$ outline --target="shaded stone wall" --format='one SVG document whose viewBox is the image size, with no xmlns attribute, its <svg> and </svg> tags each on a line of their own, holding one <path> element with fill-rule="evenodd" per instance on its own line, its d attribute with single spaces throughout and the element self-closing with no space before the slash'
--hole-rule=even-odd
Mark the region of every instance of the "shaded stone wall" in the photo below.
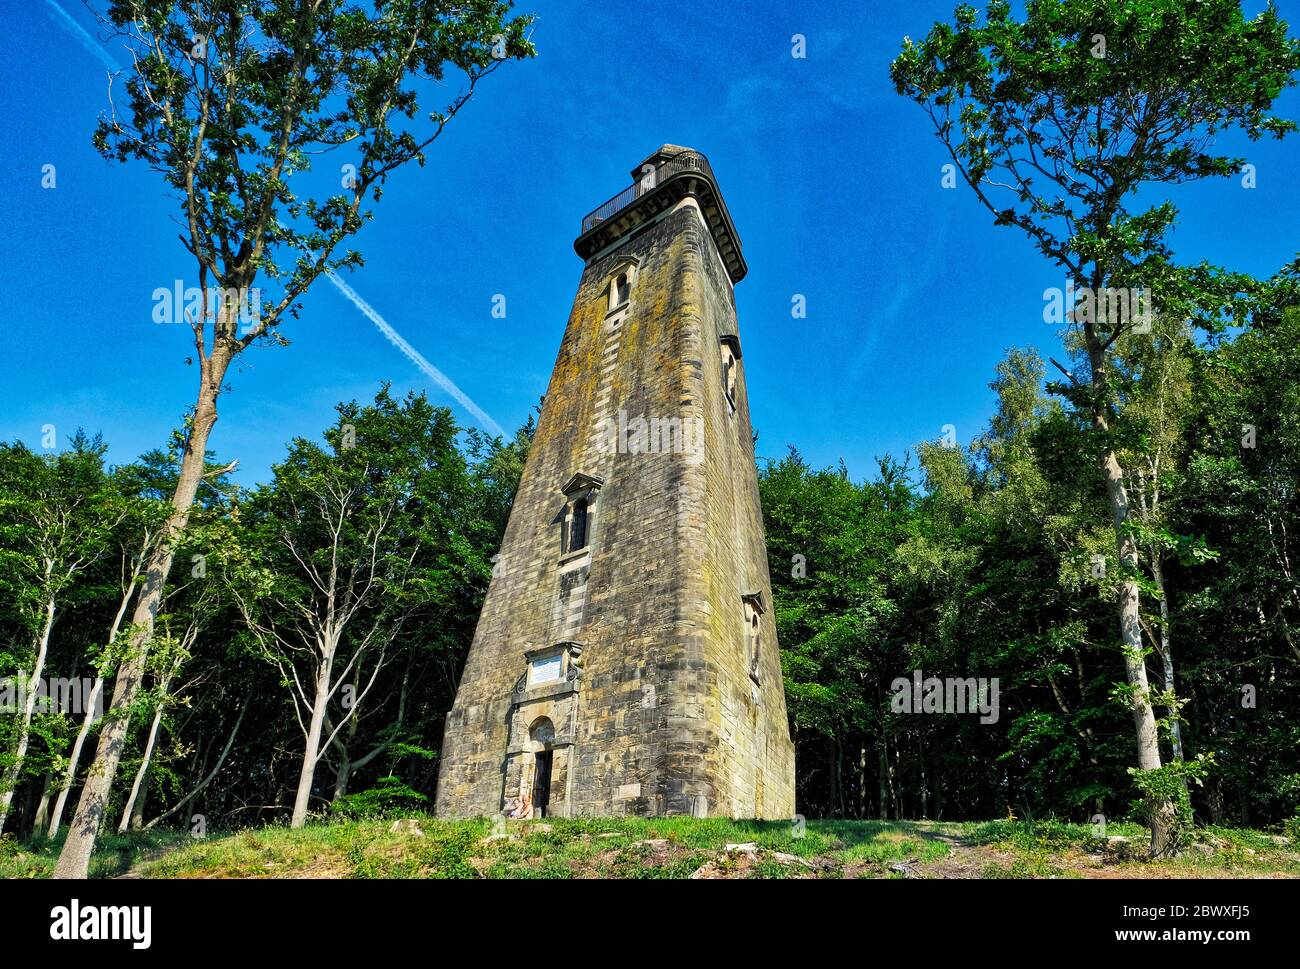
<svg viewBox="0 0 1300 969">
<path fill-rule="evenodd" d="M 692 198 L 687 198 L 585 267 L 489 591 L 445 733 L 436 806 L 440 815 L 457 817 L 493 814 L 526 783 L 527 727 L 543 715 L 554 723 L 557 776 L 551 778 L 551 813 L 580 815 L 693 813 L 789 818 L 793 812 L 793 748 L 788 735 L 742 366 L 734 414 L 723 392 L 720 335 L 737 333 L 730 284 Z M 582 643 L 580 667 L 565 694 L 527 685 L 525 652 L 566 641 Z M 632 449 L 637 447 L 636 419 L 679 420 L 684 432 L 671 453 L 628 453 L 608 447 L 621 410 Z M 587 550 L 572 554 L 564 548 L 574 503 L 562 491 L 577 473 L 604 480 L 591 492 Z M 743 594 L 759 591 L 764 601 L 757 682 L 749 675 Z M 629 303 L 610 312 L 609 284 L 620 271 L 632 275 Z M 691 447 L 697 426 L 703 427 L 703 448 Z"/>
</svg>

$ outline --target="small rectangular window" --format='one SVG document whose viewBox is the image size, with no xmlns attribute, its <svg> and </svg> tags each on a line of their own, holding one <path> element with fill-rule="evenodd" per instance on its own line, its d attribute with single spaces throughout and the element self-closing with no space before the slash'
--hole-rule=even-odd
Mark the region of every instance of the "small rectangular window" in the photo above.
<svg viewBox="0 0 1300 969">
<path fill-rule="evenodd" d="M 763 609 L 761 594 L 755 593 L 744 596 L 745 636 L 746 659 L 750 677 L 756 685 L 760 683 L 760 664 L 762 655 L 761 616 Z"/>
<path fill-rule="evenodd" d="M 738 364 L 734 355 L 729 347 L 723 346 L 722 361 L 723 365 L 722 380 L 723 388 L 729 411 L 734 413 L 736 409 L 736 383 Z"/>
<path fill-rule="evenodd" d="M 632 282 L 632 269 L 621 272 L 609 282 L 608 308 L 611 313 L 627 304 L 630 298 L 630 293 Z"/>
<path fill-rule="evenodd" d="M 569 548 L 570 552 L 578 551 L 587 545 L 588 520 L 588 503 L 586 498 L 580 498 L 574 505 L 570 529 Z"/>
</svg>

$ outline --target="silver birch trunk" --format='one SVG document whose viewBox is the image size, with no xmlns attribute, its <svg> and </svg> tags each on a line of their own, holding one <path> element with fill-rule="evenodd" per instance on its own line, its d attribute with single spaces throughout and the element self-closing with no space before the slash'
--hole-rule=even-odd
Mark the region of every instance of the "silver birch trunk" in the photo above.
<svg viewBox="0 0 1300 969">
<path fill-rule="evenodd" d="M 68 797 L 79 763 L 82 751 L 94 722 L 94 713 L 101 703 L 104 690 L 104 682 L 102 678 L 97 678 L 91 695 L 87 702 L 81 725 L 69 755 L 69 761 L 66 773 L 61 783 L 53 812 L 49 820 L 48 838 L 54 838 L 61 828 Z"/>
<path fill-rule="evenodd" d="M 1157 729 L 1151 701 L 1141 632 L 1139 588 L 1136 581 L 1124 574 L 1117 583 L 1117 606 L 1127 683 L 1130 687 L 1131 709 L 1134 723 L 1138 766 L 1143 772 L 1161 768 Z M 1118 560 L 1128 573 L 1136 573 L 1139 566 L 1138 547 L 1129 527 L 1131 511 L 1122 468 L 1113 450 L 1108 450 L 1101 458 L 1101 471 L 1111 508 Z M 1172 806 L 1167 801 L 1149 802 L 1152 853 L 1159 856 L 1168 850 L 1172 826 Z M 1092 388 L 1099 396 L 1106 393 L 1106 370 L 1103 351 L 1097 348 L 1090 333 L 1088 340 L 1092 367 Z M 1098 407 L 1093 414 L 1093 426 L 1103 434 L 1109 430 L 1105 413 Z"/>
<path fill-rule="evenodd" d="M 291 821 L 291 827 L 300 829 L 306 822 L 316 766 L 321 752 L 321 742 L 327 707 L 334 654 L 337 644 L 333 637 L 326 637 L 322 644 L 322 655 L 315 678 L 312 710 L 305 741 L 304 753 Z"/>
<path fill-rule="evenodd" d="M 46 824 L 50 805 L 50 799 L 53 782 L 52 775 L 48 772 L 44 778 L 42 790 L 32 824 L 32 833 L 35 837 Z"/>
<path fill-rule="evenodd" d="M 154 712 L 142 757 L 141 763 L 136 773 L 117 829 L 118 833 L 125 833 L 131 824 L 137 801 L 141 794 L 144 781 L 148 774 L 159 730 L 163 712 L 161 701 Z"/>
<path fill-rule="evenodd" d="M 37 640 L 36 657 L 28 683 L 17 732 L 17 741 L 13 760 L 0 783 L 0 832 L 2 832 L 10 811 L 15 790 L 17 786 L 30 737 L 30 728 L 38 696 L 38 690 L 43 674 L 55 612 L 55 602 L 52 597 L 46 600 L 45 618 Z M 53 572 L 53 563 L 47 560 L 46 575 L 47 581 Z"/>
</svg>

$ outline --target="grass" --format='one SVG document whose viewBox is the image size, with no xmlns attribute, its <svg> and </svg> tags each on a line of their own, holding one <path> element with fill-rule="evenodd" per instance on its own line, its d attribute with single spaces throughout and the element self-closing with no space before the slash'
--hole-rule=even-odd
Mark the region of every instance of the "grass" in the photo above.
<svg viewBox="0 0 1300 969">
<path fill-rule="evenodd" d="M 91 861 L 90 874 L 92 878 L 110 878 L 122 875 L 144 859 L 172 851 L 184 846 L 191 840 L 186 832 L 173 830 L 154 830 L 145 833 L 107 834 L 100 838 Z M 7 835 L 0 839 L 0 878 L 47 878 L 53 868 L 63 841 L 63 836 L 51 841 L 43 839 L 20 845 Z"/>
<path fill-rule="evenodd" d="M 1001 821 L 981 823 L 809 821 L 801 833 L 789 823 L 687 818 L 604 818 L 511 822 L 495 831 L 489 820 L 451 821 L 415 816 L 421 835 L 392 831 L 390 820 L 322 821 L 297 830 L 275 825 L 193 839 L 184 830 L 108 836 L 102 839 L 92 862 L 92 877 L 199 878 L 689 878 L 905 878 L 1300 877 L 1300 846 L 1277 836 L 1249 830 L 1205 829 L 1200 844 L 1176 857 L 1155 862 L 1140 860 L 1146 832 L 1137 825 L 1112 825 L 1107 832 L 1128 842 L 1100 842 L 1089 826 L 1052 822 Z M 0 878 L 47 877 L 58 854 L 59 842 L 20 845 L 7 838 L 0 842 Z M 754 850 L 725 850 L 725 845 L 754 844 Z"/>
</svg>

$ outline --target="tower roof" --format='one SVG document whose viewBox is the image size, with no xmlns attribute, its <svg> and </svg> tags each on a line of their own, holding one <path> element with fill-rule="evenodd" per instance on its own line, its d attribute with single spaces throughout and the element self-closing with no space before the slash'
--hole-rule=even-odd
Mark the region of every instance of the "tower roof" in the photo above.
<svg viewBox="0 0 1300 969">
<path fill-rule="evenodd" d="M 630 173 L 634 180 L 640 180 L 645 173 L 645 166 L 649 165 L 656 169 L 665 162 L 683 153 L 690 152 L 696 154 L 701 154 L 688 147 L 669 144 L 664 144 L 657 149 L 635 166 Z"/>
<path fill-rule="evenodd" d="M 683 146 L 663 144 L 632 169 L 633 184 L 587 215 L 582 222 L 581 234 L 574 244 L 575 251 L 584 259 L 589 259 L 686 196 L 695 198 L 733 284 L 737 283 L 748 273 L 741 243 L 708 160 L 702 153 Z"/>
</svg>

